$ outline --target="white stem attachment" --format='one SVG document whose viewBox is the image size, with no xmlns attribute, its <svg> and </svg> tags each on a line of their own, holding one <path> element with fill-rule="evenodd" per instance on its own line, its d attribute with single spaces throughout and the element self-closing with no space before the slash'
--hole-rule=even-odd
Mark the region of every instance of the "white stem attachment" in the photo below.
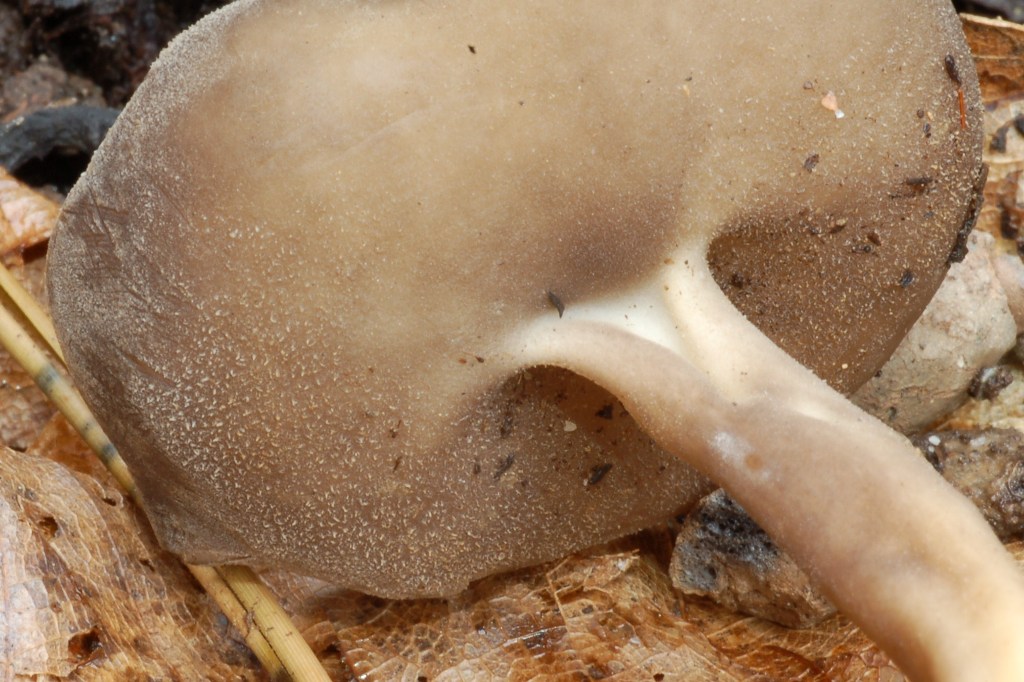
<svg viewBox="0 0 1024 682">
<path fill-rule="evenodd" d="M 521 346 L 529 363 L 562 366 L 587 377 L 616 394 L 639 423 L 663 446 L 723 486 L 816 581 L 837 606 L 890 654 L 913 680 L 1015 682 L 1024 679 L 1024 578 L 975 508 L 951 488 L 901 436 L 857 408 L 784 353 L 741 316 L 718 289 L 703 265 L 670 269 L 632 292 L 632 298 L 593 302 L 568 308 L 563 318 L 550 317 L 529 329 Z"/>
</svg>

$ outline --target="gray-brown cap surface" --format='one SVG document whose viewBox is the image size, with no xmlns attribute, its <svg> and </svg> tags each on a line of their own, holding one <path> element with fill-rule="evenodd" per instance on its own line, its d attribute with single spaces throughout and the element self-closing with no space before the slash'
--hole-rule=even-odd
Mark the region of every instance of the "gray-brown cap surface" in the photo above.
<svg viewBox="0 0 1024 682">
<path fill-rule="evenodd" d="M 973 216 L 980 175 L 977 87 L 954 13 L 943 1 L 903 2 L 835 3 L 387 3 L 243 0 L 200 23 L 164 52 L 68 200 L 51 251 L 50 281 L 55 318 L 76 381 L 137 477 L 151 519 L 163 543 L 193 561 L 267 563 L 324 577 L 351 588 L 393 597 L 451 594 L 482 575 L 548 559 L 647 526 L 686 508 L 709 483 L 682 459 L 727 485 L 762 524 L 778 514 L 778 533 L 861 621 L 884 603 L 881 587 L 860 608 L 854 591 L 890 580 L 850 570 L 842 536 L 818 546 L 808 525 L 830 498 L 819 487 L 836 457 L 837 486 L 853 473 L 842 435 L 866 418 L 784 355 L 736 311 L 834 386 L 851 390 L 877 369 L 931 297 Z M 914 621 L 910 598 L 871 632 L 893 645 Z M 857 510 L 903 483 L 855 484 Z M 906 476 L 926 482 L 906 507 L 934 495 L 930 473 L 907 463 Z M 920 636 L 897 655 L 923 671 Z M 887 527 L 873 511 L 851 543 Z M 903 444 L 878 430 L 879 457 Z M 911 553 L 926 565 L 936 550 L 929 545 Z M 766 463 L 749 460 L 764 435 Z M 843 523 L 825 508 L 825 527 Z M 985 539 L 979 555 L 1000 555 Z"/>
</svg>

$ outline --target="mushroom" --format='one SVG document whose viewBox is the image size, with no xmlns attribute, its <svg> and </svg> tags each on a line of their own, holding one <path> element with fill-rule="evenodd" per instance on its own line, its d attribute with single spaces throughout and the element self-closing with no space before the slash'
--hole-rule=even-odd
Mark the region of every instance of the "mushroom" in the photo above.
<svg viewBox="0 0 1024 682">
<path fill-rule="evenodd" d="M 190 561 L 273 564 L 388 598 L 448 595 L 483 575 L 543 561 L 657 522 L 691 505 L 714 482 L 723 485 L 913 679 L 1010 679 L 1024 677 L 1024 590 L 1017 569 L 974 508 L 946 485 L 905 439 L 853 406 L 843 395 L 875 372 L 931 297 L 974 222 L 981 179 L 978 88 L 956 16 L 946 2 L 896 3 L 599 3 L 576 2 L 340 3 L 329 0 L 242 0 L 205 19 L 166 49 L 69 196 L 51 246 L 49 285 L 60 338 L 81 391 L 131 467 L 160 541 Z"/>
</svg>

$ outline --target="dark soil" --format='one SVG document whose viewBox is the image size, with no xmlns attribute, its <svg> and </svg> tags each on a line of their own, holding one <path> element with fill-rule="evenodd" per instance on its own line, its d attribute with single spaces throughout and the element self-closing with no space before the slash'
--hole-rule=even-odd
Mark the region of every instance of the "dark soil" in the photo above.
<svg viewBox="0 0 1024 682">
<path fill-rule="evenodd" d="M 119 110 L 145 76 L 150 63 L 173 36 L 225 2 L 221 0 L 0 0 L 0 126 L 0 164 L 33 185 L 52 185 L 64 192 L 74 181 Z"/>
</svg>

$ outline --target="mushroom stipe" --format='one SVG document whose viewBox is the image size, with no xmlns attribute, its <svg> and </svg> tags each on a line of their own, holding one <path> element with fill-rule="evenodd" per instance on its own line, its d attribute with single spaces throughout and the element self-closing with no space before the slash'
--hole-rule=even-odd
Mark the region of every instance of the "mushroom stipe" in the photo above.
<svg viewBox="0 0 1024 682">
<path fill-rule="evenodd" d="M 917 317 L 966 243 L 983 184 L 979 92 L 956 15 L 945 1 L 833 3 L 543 2 L 377 3 L 310 0 L 242 0 L 202 21 L 163 52 L 68 199 L 51 245 L 50 289 L 58 333 L 75 381 L 135 475 L 147 512 L 162 543 L 191 561 L 274 565 L 388 597 L 443 596 L 487 574 L 551 559 L 672 517 L 718 482 L 804 567 L 842 611 L 858 622 L 916 680 L 1024 680 L 1024 587 L 1021 575 L 975 509 L 946 485 L 909 443 L 842 397 L 876 372 Z M 630 415 L 610 421 L 597 414 L 618 400 Z"/>
</svg>

